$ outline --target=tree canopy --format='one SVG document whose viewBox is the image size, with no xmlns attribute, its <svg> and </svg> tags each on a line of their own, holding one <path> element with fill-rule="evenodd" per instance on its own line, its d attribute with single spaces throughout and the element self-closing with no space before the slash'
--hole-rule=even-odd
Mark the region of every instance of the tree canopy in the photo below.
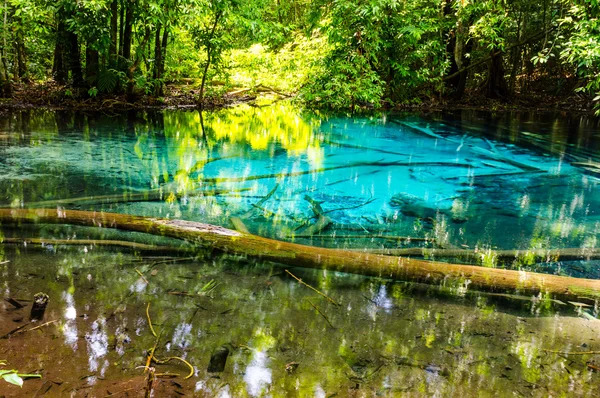
<svg viewBox="0 0 600 398">
<path fill-rule="evenodd" d="M 0 43 L 0 94 L 9 98 L 16 87 L 52 82 L 60 88 L 57 95 L 80 98 L 122 94 L 131 102 L 142 94 L 158 98 L 165 95 L 165 85 L 192 82 L 192 92 L 201 105 L 209 93 L 219 93 L 252 83 L 299 94 L 298 98 L 312 106 L 345 109 L 361 106 L 377 107 L 420 103 L 431 100 L 454 101 L 473 94 L 506 102 L 517 97 L 580 95 L 581 101 L 598 104 L 600 97 L 600 3 L 596 0 L 545 0 L 538 2 L 523 0 L 94 0 L 5 0 L 2 4 L 2 39 Z"/>
</svg>

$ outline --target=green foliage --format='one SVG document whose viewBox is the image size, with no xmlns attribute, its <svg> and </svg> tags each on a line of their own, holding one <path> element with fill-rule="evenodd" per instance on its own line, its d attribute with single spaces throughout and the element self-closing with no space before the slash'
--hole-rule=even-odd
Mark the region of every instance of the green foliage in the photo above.
<svg viewBox="0 0 600 398">
<path fill-rule="evenodd" d="M 102 93 L 109 93 L 114 91 L 117 87 L 121 81 L 125 79 L 124 73 L 114 69 L 104 69 L 100 71 L 98 76 L 97 87 L 98 91 Z"/>
<path fill-rule="evenodd" d="M 81 1 L 7 0 L 0 8 L 5 16 L 2 26 L 3 51 L 0 55 L 0 77 L 22 81 L 55 79 L 80 86 L 91 95 L 136 91 L 159 96 L 164 84 L 190 79 L 217 79 L 241 86 L 267 85 L 288 92 L 299 92 L 302 100 L 313 106 L 343 109 L 401 103 L 418 103 L 452 93 L 457 84 L 448 78 L 462 68 L 468 67 L 462 77 L 467 88 L 476 91 L 489 81 L 502 85 L 504 80 L 510 81 L 510 95 L 528 90 L 535 79 L 552 81 L 556 92 L 565 87 L 571 92 L 575 89 L 593 97 L 600 115 L 600 7 L 597 0 L 544 0 L 540 3 L 523 0 L 500 1 L 496 0 L 285 0 L 137 0 L 133 1 L 91 0 Z M 495 76 L 488 60 L 493 53 L 500 57 Z M 131 37 L 126 34 L 127 17 L 131 24 Z M 90 76 L 77 78 L 77 68 Z M 124 40 L 131 44 L 130 51 L 124 52 Z"/>
<path fill-rule="evenodd" d="M 320 60 L 328 50 L 328 46 L 324 37 L 308 38 L 299 34 L 281 48 L 277 50 L 270 50 L 266 45 L 256 44 L 246 49 L 235 49 L 228 52 L 225 56 L 224 62 L 226 66 L 221 76 L 231 81 L 233 85 L 241 87 L 255 87 L 262 84 L 274 88 L 283 92 L 292 93 L 298 90 L 298 88 L 310 83 L 310 79 L 317 74 L 317 65 L 314 60 Z"/>
<path fill-rule="evenodd" d="M 379 107 L 383 99 L 390 101 L 409 101 L 417 90 L 439 86 L 446 63 L 442 40 L 439 34 L 441 23 L 437 1 L 417 0 L 401 3 L 394 0 L 363 0 L 358 2 L 341 1 L 333 3 L 329 18 L 324 21 L 322 29 L 326 33 L 333 48 L 320 62 L 320 72 L 304 91 L 304 97 L 309 103 L 324 104 L 336 108 L 344 108 L 367 104 Z"/>
<path fill-rule="evenodd" d="M 22 387 L 24 378 L 41 378 L 42 376 L 38 374 L 22 374 L 15 370 L 8 370 L 0 369 L 0 378 L 9 383 L 17 386 Z M 0 360 L 0 365 L 4 365 L 7 363 Z"/>
</svg>

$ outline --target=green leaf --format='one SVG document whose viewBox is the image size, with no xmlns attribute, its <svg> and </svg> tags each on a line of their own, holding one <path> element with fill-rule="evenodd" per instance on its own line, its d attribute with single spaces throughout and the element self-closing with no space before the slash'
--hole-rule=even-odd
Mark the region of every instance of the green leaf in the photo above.
<svg viewBox="0 0 600 398">
<path fill-rule="evenodd" d="M 9 383 L 22 387 L 23 383 L 23 380 L 17 373 L 11 372 L 3 375 L 2 376 L 3 379 Z"/>
</svg>

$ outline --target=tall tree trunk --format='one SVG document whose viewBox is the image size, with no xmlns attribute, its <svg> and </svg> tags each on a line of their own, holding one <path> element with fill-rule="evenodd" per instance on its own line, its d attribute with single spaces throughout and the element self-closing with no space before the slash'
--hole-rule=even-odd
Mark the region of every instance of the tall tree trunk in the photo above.
<svg viewBox="0 0 600 398">
<path fill-rule="evenodd" d="M 485 83 L 485 93 L 488 98 L 497 99 L 507 99 L 508 95 L 508 86 L 505 77 L 505 71 L 503 63 L 503 52 L 492 50 L 489 65 L 487 81 Z"/>
<path fill-rule="evenodd" d="M 8 98 L 12 96 L 12 87 L 9 75 L 6 66 L 5 58 L 3 49 L 0 49 L 0 97 L 4 98 Z"/>
<path fill-rule="evenodd" d="M 99 52 L 93 48 L 93 46 L 88 42 L 86 49 L 86 81 L 89 86 L 92 87 L 96 86 L 98 78 L 99 72 Z"/>
<path fill-rule="evenodd" d="M 218 23 L 222 15 L 222 11 L 217 11 L 211 31 L 209 37 L 209 39 L 206 45 L 206 50 L 207 58 L 205 66 L 202 77 L 199 98 L 198 102 L 201 109 L 203 107 L 204 93 L 206 80 L 211 61 L 212 52 L 213 48 L 212 43 Z"/>
<path fill-rule="evenodd" d="M 15 59 L 16 63 L 15 76 L 15 80 L 22 80 L 27 78 L 27 66 L 24 39 L 23 31 L 21 26 L 19 26 L 15 33 Z M 22 21 L 19 17 L 16 21 L 18 25 L 22 25 Z"/>
<path fill-rule="evenodd" d="M 3 44 L 0 50 L 0 80 L 0 92 L 3 97 L 10 97 L 12 94 L 12 87 L 9 74 L 6 57 L 5 51 L 7 47 L 7 42 L 8 16 L 8 7 L 7 0 L 4 0 L 3 30 Z"/>
<path fill-rule="evenodd" d="M 161 53 L 162 49 L 161 40 L 161 24 L 159 23 L 156 28 L 155 34 L 154 57 L 153 69 L 152 73 L 152 77 L 154 81 L 154 95 L 159 96 L 161 91 L 159 79 L 161 78 L 160 71 L 160 65 L 162 61 L 162 57 Z"/>
<path fill-rule="evenodd" d="M 125 23 L 125 0 L 120 0 L 120 15 L 119 19 L 120 23 L 119 28 L 118 52 L 118 56 L 123 56 L 124 31 Z"/>
<path fill-rule="evenodd" d="M 521 47 L 514 47 L 511 52 L 511 57 L 512 67 L 510 76 L 509 81 L 509 92 L 514 95 L 516 88 L 516 78 L 518 74 L 522 67 L 523 51 Z M 526 28 L 526 19 L 527 21 L 526 13 L 520 14 L 519 15 L 517 26 L 517 41 L 519 42 L 523 41 L 524 37 L 524 33 Z"/>
<path fill-rule="evenodd" d="M 159 65 L 159 74 L 162 80 L 163 76 L 164 78 L 165 67 L 165 63 L 167 51 L 167 47 L 169 35 L 169 32 L 168 25 L 165 25 L 165 27 L 163 33 L 162 43 L 161 58 Z M 163 86 L 161 83 L 161 90 L 160 95 L 164 94 L 163 93 Z"/>
<path fill-rule="evenodd" d="M 118 46 L 117 40 L 118 24 L 118 0 L 113 0 L 111 4 L 110 35 L 111 40 L 109 50 L 109 54 L 112 61 L 116 58 Z"/>
<path fill-rule="evenodd" d="M 64 10 L 59 10 L 57 15 L 58 21 L 55 45 L 52 74 L 55 81 L 60 85 L 64 85 L 67 83 L 68 73 L 65 56 L 67 43 L 66 42 L 67 36 L 64 13 Z"/>
<path fill-rule="evenodd" d="M 446 86 L 449 90 L 449 94 L 452 98 L 459 99 L 463 97 L 467 83 L 468 71 L 462 69 L 470 64 L 470 58 L 465 57 L 465 54 L 470 53 L 472 48 L 472 41 L 468 39 L 468 35 L 469 27 L 473 21 L 464 21 L 459 18 L 456 25 L 456 28 L 450 31 L 446 47 L 446 53 L 450 61 L 450 67 L 448 71 L 446 82 Z M 452 6 L 453 0 L 446 0 L 444 11 L 444 16 L 453 16 L 454 12 Z"/>
<path fill-rule="evenodd" d="M 81 63 L 81 58 L 80 51 L 77 34 L 71 32 L 67 32 L 69 49 L 69 69 L 71 73 L 72 85 L 75 87 L 82 87 L 84 82 Z"/>
<path fill-rule="evenodd" d="M 131 58 L 132 33 L 133 21 L 133 14 L 135 5 L 134 0 L 125 0 L 124 4 L 126 5 L 125 18 L 125 23 L 123 35 L 123 57 L 128 60 L 132 59 Z"/>
<path fill-rule="evenodd" d="M 144 37 L 142 41 L 139 46 L 138 51 L 136 51 L 136 56 L 134 61 L 131 66 L 127 70 L 127 82 L 126 95 L 129 102 L 135 102 L 134 84 L 135 84 L 134 78 L 134 74 L 142 60 L 142 54 L 151 36 L 151 32 L 149 28 L 146 28 L 146 32 Z"/>
</svg>

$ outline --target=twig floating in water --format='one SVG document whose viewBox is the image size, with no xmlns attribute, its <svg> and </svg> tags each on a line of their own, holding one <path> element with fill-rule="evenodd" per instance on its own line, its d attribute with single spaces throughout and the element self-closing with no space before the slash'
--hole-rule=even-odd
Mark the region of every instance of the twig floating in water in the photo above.
<svg viewBox="0 0 600 398">
<path fill-rule="evenodd" d="M 568 355 L 595 355 L 600 354 L 600 351 L 575 351 L 569 352 L 571 351 L 567 351 L 553 350 L 545 349 L 542 351 L 553 353 Z"/>
<path fill-rule="evenodd" d="M 192 377 L 195 371 L 194 367 L 188 362 L 184 359 L 179 357 L 169 357 L 163 360 L 160 360 L 154 356 L 153 355 L 153 359 L 155 363 L 160 364 L 164 364 L 172 360 L 177 360 L 182 362 L 190 368 L 190 372 L 186 377 L 185 375 L 184 379 L 188 379 Z"/>
<path fill-rule="evenodd" d="M 38 329 L 39 329 L 48 325 L 58 322 L 58 320 L 52 320 L 38 326 L 34 327 L 30 329 L 18 331 L 17 333 L 23 333 L 31 331 Z"/>
<path fill-rule="evenodd" d="M 335 328 L 326 315 L 315 305 L 309 300 L 307 300 L 312 307 L 323 317 L 332 328 Z"/>
<path fill-rule="evenodd" d="M 149 311 L 150 305 L 150 301 L 147 306 L 146 312 L 147 318 L 149 325 L 151 331 L 154 337 L 157 337 L 157 335 L 153 327 L 150 316 Z"/>
<path fill-rule="evenodd" d="M 160 335 L 158 336 L 157 336 L 154 344 L 147 358 L 146 364 L 144 368 L 146 372 L 147 371 L 150 370 L 150 365 L 152 360 L 154 356 L 154 353 L 158 344 L 160 339 Z M 161 330 L 161 334 L 162 336 L 162 332 Z"/>
<path fill-rule="evenodd" d="M 308 284 L 304 282 L 299 278 L 294 275 L 289 271 L 286 268 L 285 272 L 287 273 L 295 279 L 300 283 L 306 286 L 317 293 L 324 297 L 329 301 L 335 305 L 340 306 L 341 305 L 323 293 Z"/>
<path fill-rule="evenodd" d="M 140 276 L 144 282 L 148 285 L 149 285 L 149 282 L 148 281 L 142 273 L 136 268 L 135 270 Z"/>
<path fill-rule="evenodd" d="M 10 331 L 2 336 L 0 336 L 0 339 L 5 339 L 9 337 L 25 327 L 31 323 L 32 322 L 28 322 Z"/>
</svg>

